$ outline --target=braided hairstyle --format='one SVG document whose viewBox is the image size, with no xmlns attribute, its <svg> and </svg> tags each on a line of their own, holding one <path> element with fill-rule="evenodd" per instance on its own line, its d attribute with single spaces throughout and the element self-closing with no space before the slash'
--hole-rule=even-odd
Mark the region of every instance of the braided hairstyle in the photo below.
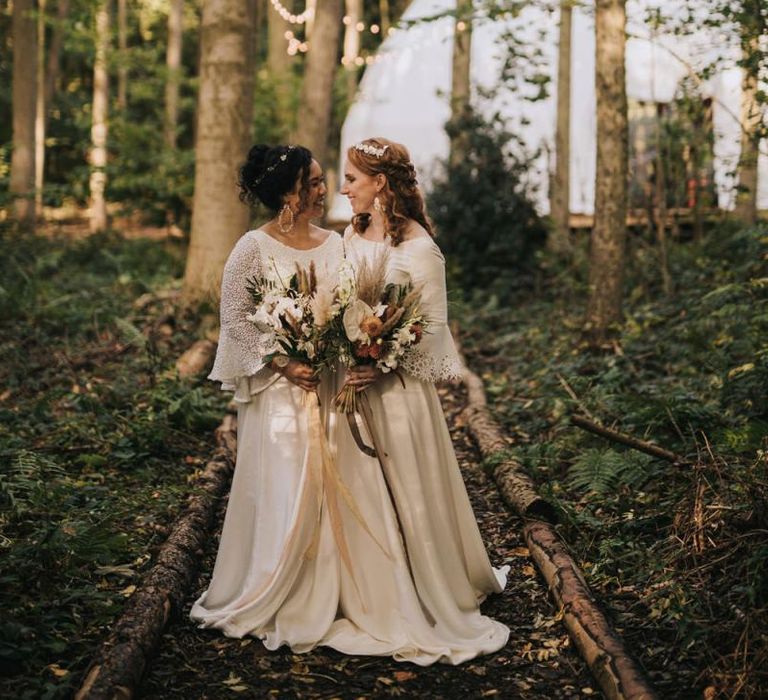
<svg viewBox="0 0 768 700">
<path fill-rule="evenodd" d="M 283 207 L 285 195 L 292 193 L 299 180 L 299 213 L 307 209 L 309 189 L 309 174 L 313 156 L 306 147 L 290 145 L 281 145 L 271 146 L 263 144 L 257 144 L 250 149 L 246 160 L 239 169 L 238 183 L 241 201 L 255 207 L 259 202 L 275 213 Z"/>
<path fill-rule="evenodd" d="M 436 236 L 432 224 L 427 215 L 423 196 L 418 186 L 415 168 L 404 145 L 379 137 L 362 140 L 361 144 L 377 149 L 386 148 L 381 156 L 361 151 L 353 146 L 348 149 L 347 154 L 349 161 L 361 171 L 370 176 L 385 175 L 386 183 L 378 195 L 386 222 L 386 233 L 391 239 L 393 247 L 402 242 L 409 219 L 416 220 L 432 237 Z M 363 213 L 354 216 L 352 220 L 353 229 L 361 234 L 370 226 L 371 214 Z"/>
</svg>

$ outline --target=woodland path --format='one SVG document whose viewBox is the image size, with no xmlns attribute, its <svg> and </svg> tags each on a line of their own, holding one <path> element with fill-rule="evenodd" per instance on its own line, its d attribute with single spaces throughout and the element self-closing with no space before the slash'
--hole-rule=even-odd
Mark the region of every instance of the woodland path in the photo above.
<svg viewBox="0 0 768 700">
<path fill-rule="evenodd" d="M 504 622 L 512 629 L 508 645 L 498 653 L 456 667 L 440 664 L 426 668 L 377 657 L 348 657 L 324 647 L 298 656 L 285 647 L 269 653 L 257 638 L 229 639 L 215 631 L 198 629 L 185 617 L 192 603 L 204 589 L 213 567 L 225 504 L 221 504 L 216 525 L 196 585 L 185 606 L 182 618 L 173 621 L 164 634 L 161 646 L 148 669 L 137 696 L 146 700 L 245 698 L 366 698 L 371 697 L 472 698 L 489 697 L 551 700 L 602 697 L 585 664 L 573 647 L 541 580 L 527 556 L 520 520 L 507 510 L 494 484 L 485 478 L 480 467 L 480 456 L 466 431 L 461 413 L 466 401 L 464 387 L 443 386 L 439 390 L 467 488 L 493 564 L 511 564 L 510 580 L 503 594 L 489 598 L 483 606 L 484 613 Z"/>
</svg>

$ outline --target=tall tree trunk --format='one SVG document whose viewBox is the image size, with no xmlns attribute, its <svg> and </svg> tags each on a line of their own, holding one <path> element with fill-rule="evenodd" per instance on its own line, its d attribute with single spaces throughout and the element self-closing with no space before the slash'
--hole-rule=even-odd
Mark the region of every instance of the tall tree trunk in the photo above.
<svg viewBox="0 0 768 700">
<path fill-rule="evenodd" d="M 300 118 L 293 140 L 311 150 L 318 161 L 325 162 L 333 98 L 333 84 L 336 72 L 339 49 L 343 0 L 323 0 L 316 5 L 314 25 L 301 92 L 299 111 Z"/>
<path fill-rule="evenodd" d="M 60 61 L 61 53 L 65 31 L 65 23 L 69 13 L 70 4 L 69 0 L 59 0 L 56 4 L 56 21 L 53 27 L 47 60 L 45 87 L 46 124 L 53 98 L 56 90 L 60 72 Z"/>
<path fill-rule="evenodd" d="M 566 254 L 571 250 L 569 221 L 570 217 L 570 166 L 571 60 L 572 0 L 560 0 L 560 17 L 558 55 L 557 104 L 555 143 L 556 158 L 555 169 L 550 196 L 550 205 L 553 228 L 548 240 L 550 249 L 559 254 Z"/>
<path fill-rule="evenodd" d="M 589 282 L 589 298 L 587 312 L 587 332 L 594 343 L 601 343 L 605 339 L 610 325 L 621 320 L 623 275 L 626 233 L 628 145 L 628 124 L 625 73 L 626 16 L 625 0 L 596 0 L 595 13 L 596 43 L 597 149 L 594 225 L 591 238 Z"/>
<path fill-rule="evenodd" d="M 14 214 L 18 220 L 30 223 L 34 222 L 35 210 L 34 192 L 35 182 L 35 130 L 37 87 L 36 88 L 38 55 L 37 44 L 37 24 L 33 15 L 37 5 L 34 0 L 15 0 L 13 4 L 12 29 L 13 43 L 12 94 L 13 129 L 13 146 L 10 179 L 10 192 L 16 196 L 14 203 Z"/>
<path fill-rule="evenodd" d="M 124 111 L 127 107 L 128 60 L 128 50 L 127 43 L 128 31 L 127 8 L 127 0 L 117 0 L 118 49 L 119 53 L 119 57 L 117 71 L 117 105 L 119 110 Z"/>
<path fill-rule="evenodd" d="M 201 24 L 201 60 L 197 108 L 195 184 L 191 238 L 184 279 L 184 296 L 188 303 L 216 296 L 225 261 L 234 244 L 246 229 L 249 221 L 249 210 L 239 200 L 235 183 L 238 166 L 243 162 L 250 144 L 255 66 L 254 28 L 256 4 L 255 0 L 205 0 Z"/>
<path fill-rule="evenodd" d="M 165 92 L 165 141 L 168 147 L 172 149 L 176 148 L 178 117 L 179 95 L 181 72 L 183 18 L 184 0 L 171 0 L 168 21 L 168 38 L 166 59 L 167 77 Z"/>
<path fill-rule="evenodd" d="M 656 220 L 657 241 L 659 249 L 659 262 L 661 271 L 664 294 L 670 295 L 672 291 L 672 281 L 669 267 L 666 229 L 667 225 L 667 202 L 666 175 L 662 117 L 663 105 L 659 103 L 655 104 L 656 153 L 655 182 Z"/>
<path fill-rule="evenodd" d="M 349 105 L 353 100 L 357 89 L 358 79 L 358 68 L 356 61 L 360 52 L 360 34 L 357 30 L 356 26 L 363 16 L 363 5 L 362 0 L 346 0 L 346 15 L 348 22 L 345 27 L 343 47 L 343 63 L 346 76 L 347 98 Z"/>
<path fill-rule="evenodd" d="M 391 24 L 391 18 L 389 2 L 388 0 L 379 0 L 379 4 L 380 18 L 382 37 L 386 38 Z"/>
<path fill-rule="evenodd" d="M 36 86 L 37 93 L 36 100 L 35 135 L 35 212 L 36 218 L 41 218 L 43 214 L 43 196 L 46 122 L 47 103 L 45 99 L 45 36 L 46 14 L 46 0 L 38 0 L 39 9 L 37 23 L 37 46 L 38 52 Z"/>
<path fill-rule="evenodd" d="M 741 138 L 741 149 L 738 167 L 738 186 L 735 213 L 736 217 L 746 224 L 755 224 L 757 217 L 758 161 L 759 130 L 761 125 L 761 109 L 757 99 L 758 86 L 756 77 L 752 71 L 744 70 L 742 83 L 741 116 L 742 133 Z M 757 39 L 753 39 L 751 44 L 745 42 L 744 52 L 757 51 Z"/>
<path fill-rule="evenodd" d="M 274 87 L 278 118 L 281 123 L 288 125 L 284 132 L 285 139 L 293 129 L 295 116 L 290 108 L 293 95 L 293 84 L 291 70 L 293 59 L 287 52 L 287 41 L 285 33 L 294 29 L 272 7 L 270 2 L 266 9 L 267 14 L 268 34 L 267 65 L 268 73 Z M 283 0 L 282 4 L 288 11 L 293 11 L 293 3 L 289 0 Z"/>
<path fill-rule="evenodd" d="M 469 114 L 471 93 L 471 49 L 473 0 L 458 0 L 455 23 L 452 62 L 451 107 L 451 118 L 454 123 L 458 122 Z M 449 162 L 452 167 L 456 166 L 465 156 L 467 149 L 467 131 L 461 128 L 452 135 L 450 146 Z"/>
<path fill-rule="evenodd" d="M 109 48 L 110 22 L 109 13 L 110 0 L 101 0 L 96 13 L 96 47 L 94 71 L 90 162 L 91 169 L 90 178 L 90 227 L 93 232 L 104 231 L 107 226 L 107 216 L 105 192 L 106 183 L 108 121 L 108 101 L 109 97 L 107 56 Z"/>
</svg>

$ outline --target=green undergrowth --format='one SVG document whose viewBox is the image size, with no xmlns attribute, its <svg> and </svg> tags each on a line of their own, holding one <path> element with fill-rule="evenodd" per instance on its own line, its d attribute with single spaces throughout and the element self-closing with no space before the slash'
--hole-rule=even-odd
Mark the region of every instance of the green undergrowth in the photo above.
<svg viewBox="0 0 768 700">
<path fill-rule="evenodd" d="M 662 697 L 698 697 L 708 687 L 708 697 L 764 697 L 768 690 L 768 286 L 768 230 L 733 230 L 721 225 L 700 241 L 673 242 L 669 255 L 673 294 L 663 294 L 655 250 L 638 235 L 633 237 L 627 286 L 626 319 L 609 348 L 593 351 L 581 340 L 585 298 L 586 240 L 567 269 L 544 258 L 548 281 L 541 293 L 502 307 L 478 293 L 475 302 L 458 306 L 465 347 L 472 366 L 482 374 L 492 407 L 512 440 L 511 451 L 561 513 L 562 532 L 632 650 L 650 672 Z M 583 431 L 569 423 L 575 413 L 679 453 L 688 463 L 675 465 Z"/>
<path fill-rule="evenodd" d="M 0 291 L 0 587 L 3 592 L 3 614 L 0 623 L 0 696 L 19 698 L 69 698 L 106 628 L 116 618 L 180 509 L 198 470 L 211 450 L 212 432 L 225 409 L 221 393 L 201 383 L 181 383 L 174 374 L 173 362 L 194 338 L 195 319 L 178 311 L 175 301 L 185 251 L 174 241 L 126 240 L 115 234 L 93 236 L 80 241 L 39 237 L 0 229 Z"/>
</svg>

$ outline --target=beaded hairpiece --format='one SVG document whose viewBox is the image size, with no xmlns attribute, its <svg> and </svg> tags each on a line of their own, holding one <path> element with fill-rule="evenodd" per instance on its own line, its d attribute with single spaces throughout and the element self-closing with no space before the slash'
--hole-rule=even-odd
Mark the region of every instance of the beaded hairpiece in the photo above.
<svg viewBox="0 0 768 700">
<path fill-rule="evenodd" d="M 360 142 L 353 145 L 353 148 L 366 154 L 377 158 L 381 158 L 389 147 L 389 145 L 385 145 L 381 147 L 377 147 L 370 144 Z"/>
<path fill-rule="evenodd" d="M 266 168 L 264 172 L 259 177 L 254 180 L 254 184 L 257 185 L 261 183 L 267 176 L 277 168 L 280 164 L 285 162 L 289 153 L 297 147 L 293 145 L 288 145 L 285 153 L 282 154 L 276 162 Z"/>
</svg>

